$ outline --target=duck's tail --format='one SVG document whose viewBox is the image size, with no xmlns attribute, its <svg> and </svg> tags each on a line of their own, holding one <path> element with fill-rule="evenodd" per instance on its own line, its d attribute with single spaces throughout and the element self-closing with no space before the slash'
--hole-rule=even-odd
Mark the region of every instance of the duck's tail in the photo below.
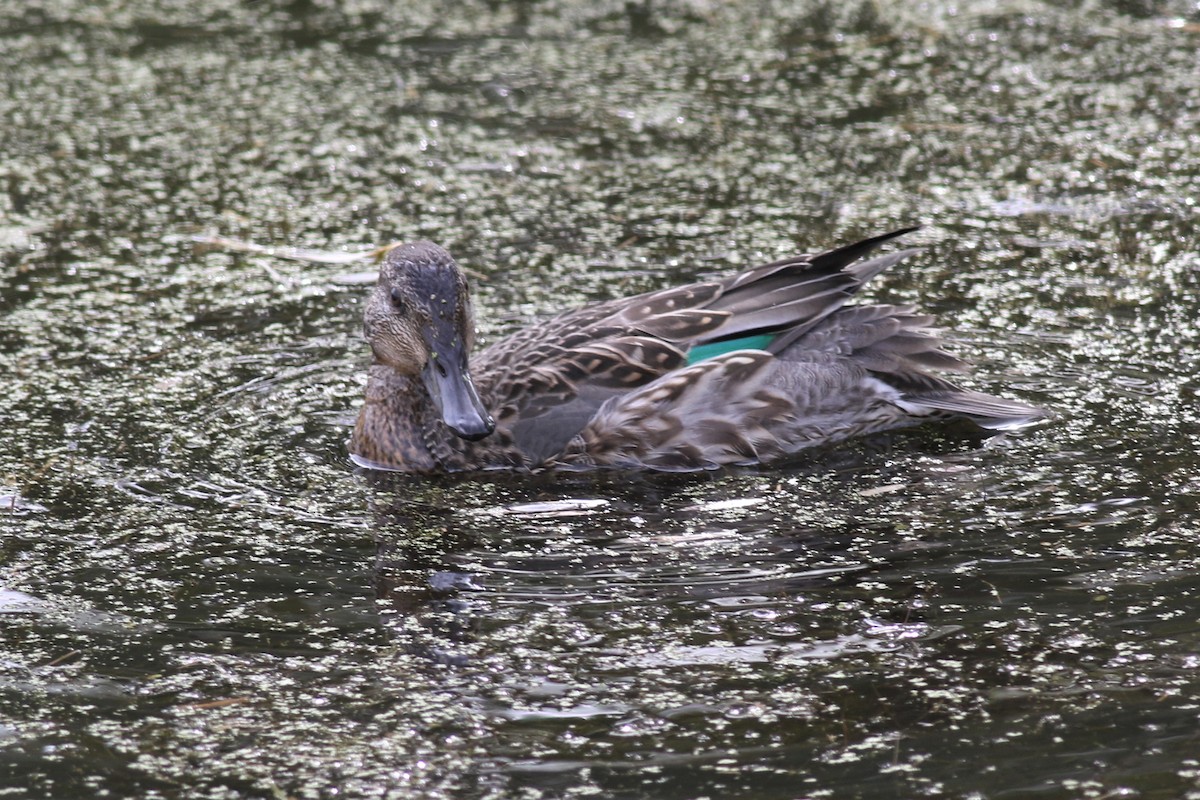
<svg viewBox="0 0 1200 800">
<path fill-rule="evenodd" d="M 917 407 L 964 417 L 986 429 L 1002 431 L 1018 430 L 1048 417 L 1048 412 L 1042 408 L 976 391 L 957 389 L 906 398 L 903 402 L 913 404 Z"/>
</svg>

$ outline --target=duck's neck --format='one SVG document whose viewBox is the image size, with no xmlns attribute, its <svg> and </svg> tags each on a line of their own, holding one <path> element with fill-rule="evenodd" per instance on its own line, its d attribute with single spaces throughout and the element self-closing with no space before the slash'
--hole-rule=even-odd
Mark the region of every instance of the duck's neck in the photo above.
<svg viewBox="0 0 1200 800">
<path fill-rule="evenodd" d="M 419 379 L 401 375 L 388 367 L 377 363 L 370 366 L 364 404 L 360 411 L 350 443 L 350 451 L 362 459 L 384 467 L 406 471 L 432 471 L 440 465 L 427 446 L 425 433 L 431 421 L 426 418 L 432 413 L 432 406 Z"/>
</svg>

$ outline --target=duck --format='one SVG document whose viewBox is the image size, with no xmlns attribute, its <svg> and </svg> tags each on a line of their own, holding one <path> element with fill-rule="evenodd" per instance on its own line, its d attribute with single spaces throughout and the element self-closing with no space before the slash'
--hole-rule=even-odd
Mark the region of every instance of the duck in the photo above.
<svg viewBox="0 0 1200 800">
<path fill-rule="evenodd" d="M 725 277 L 585 305 L 534 323 L 475 352 L 475 319 L 467 274 L 444 248 L 424 240 L 390 250 L 364 307 L 363 331 L 372 354 L 363 401 L 348 446 L 351 460 L 362 468 L 417 473 L 504 470 L 584 469 L 699 470 L 780 462 L 808 448 L 936 420 L 963 418 L 984 429 L 1001 431 L 1025 427 L 1048 415 L 1041 407 L 960 387 L 938 373 L 967 371 L 966 362 L 946 351 L 933 318 L 910 305 L 851 302 L 864 285 L 920 248 L 910 248 L 862 260 L 878 247 L 917 228 L 905 228 L 819 253 L 793 256 Z"/>
</svg>

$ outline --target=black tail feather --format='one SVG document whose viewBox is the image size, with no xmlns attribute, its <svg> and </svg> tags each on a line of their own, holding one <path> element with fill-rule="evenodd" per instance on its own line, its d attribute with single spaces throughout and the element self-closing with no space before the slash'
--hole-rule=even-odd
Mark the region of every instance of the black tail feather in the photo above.
<svg viewBox="0 0 1200 800">
<path fill-rule="evenodd" d="M 873 237 L 814 256 L 811 260 L 813 268 L 823 270 L 828 268 L 841 269 L 866 255 L 882 244 L 890 240 L 918 230 L 920 226 L 912 226 Z"/>
</svg>

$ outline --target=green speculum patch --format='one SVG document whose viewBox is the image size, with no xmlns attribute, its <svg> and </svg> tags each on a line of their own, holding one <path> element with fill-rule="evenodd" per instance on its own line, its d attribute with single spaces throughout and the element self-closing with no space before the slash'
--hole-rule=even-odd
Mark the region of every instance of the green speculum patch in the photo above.
<svg viewBox="0 0 1200 800">
<path fill-rule="evenodd" d="M 688 364 L 690 365 L 731 352 L 748 349 L 765 349 L 774 339 L 777 334 L 759 334 L 749 336 L 708 343 L 693 347 L 688 353 Z"/>
</svg>

